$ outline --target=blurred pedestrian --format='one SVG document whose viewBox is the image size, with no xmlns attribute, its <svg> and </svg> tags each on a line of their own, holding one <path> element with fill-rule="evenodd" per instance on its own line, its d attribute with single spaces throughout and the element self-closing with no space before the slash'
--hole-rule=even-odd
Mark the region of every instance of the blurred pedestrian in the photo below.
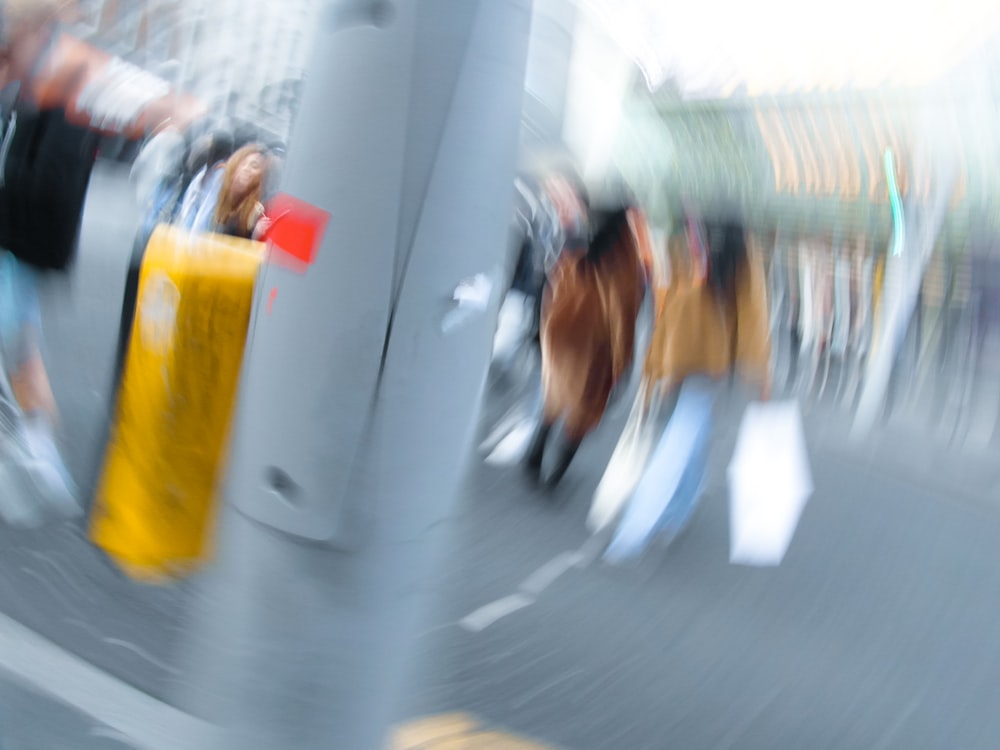
<svg viewBox="0 0 1000 750">
<path fill-rule="evenodd" d="M 169 120 L 179 129 L 205 113 L 203 105 L 190 97 L 170 95 L 168 83 L 107 55 L 61 30 L 81 17 L 77 0 L 0 0 L 0 105 L 3 131 L 0 155 L 0 355 L 0 514 L 25 524 L 39 520 L 42 507 L 78 510 L 75 489 L 55 446 L 56 407 L 42 357 L 42 335 L 38 289 L 39 271 L 65 271 L 74 257 L 89 180 L 96 156 L 98 135 L 138 138 Z M 16 508 L 13 499 L 30 496 L 43 502 Z"/>
<path fill-rule="evenodd" d="M 245 146 L 234 153 L 227 162 L 222 176 L 220 189 L 214 215 L 214 228 L 217 232 L 247 239 L 260 239 L 272 223 L 266 215 L 263 203 L 269 163 L 269 157 L 263 144 L 254 143 Z"/>
<path fill-rule="evenodd" d="M 538 224 L 533 246 L 529 249 L 534 256 L 532 282 L 536 285 L 530 295 L 533 306 L 532 330 L 536 344 L 540 346 L 540 330 L 543 293 L 548 275 L 555 267 L 564 251 L 585 252 L 590 241 L 590 211 L 588 194 L 584 185 L 570 168 L 547 173 L 541 181 L 538 195 L 540 206 L 537 217 Z"/>
<path fill-rule="evenodd" d="M 42 333 L 38 288 L 39 272 L 8 250 L 0 247 L 0 514 L 7 523 L 32 526 L 43 520 L 46 510 L 56 510 L 62 515 L 80 513 L 77 492 L 57 448 L 55 438 L 58 413 L 41 351 Z M 18 127 L 17 106 L 30 105 L 30 76 L 51 40 L 57 23 L 75 10 L 75 3 L 58 0 L 8 0 L 0 4 L 0 104 L 3 142 L 1 167 L 3 182 L 14 175 L 10 162 L 17 154 L 11 153 Z M 56 163 L 59 173 L 72 178 L 65 182 L 80 183 L 80 168 L 88 175 L 90 167 L 84 160 L 80 164 Z M 5 221 L 20 220 L 19 230 L 30 227 L 23 215 L 15 216 L 5 210 Z M 54 225 L 80 217 L 50 216 L 47 221 Z M 50 191 L 59 195 L 52 200 L 72 199 L 72 188 L 68 192 Z M 65 227 L 70 234 L 75 234 L 75 225 Z M 20 160 L 16 177 L 22 178 Z M 22 134 L 27 123 L 21 123 Z"/>
<path fill-rule="evenodd" d="M 43 508 L 55 509 L 61 514 L 76 515 L 80 510 L 76 488 L 61 457 L 54 438 L 59 416 L 41 351 L 42 331 L 37 272 L 5 251 L 0 251 L 0 363 L 3 371 L 0 377 L 0 441 L 0 491 L 4 496 L 0 511 L 9 523 L 28 525 L 41 521 Z"/>
<path fill-rule="evenodd" d="M 184 136 L 171 126 L 162 129 L 145 142 L 133 164 L 130 174 L 142 215 L 140 233 L 137 241 L 143 248 L 157 225 L 162 223 L 171 224 L 179 209 L 185 189 L 185 166 L 186 146 Z"/>
<path fill-rule="evenodd" d="M 175 223 L 182 228 L 190 231 L 203 232 L 212 230 L 214 212 L 218 201 L 227 162 L 233 151 L 233 135 L 225 129 L 216 129 L 201 136 L 192 144 L 187 163 L 189 173 L 194 175 L 185 191 Z"/>
<path fill-rule="evenodd" d="M 641 246 L 648 241 L 648 230 L 643 213 L 633 205 L 626 203 L 608 212 L 593 239 L 581 249 L 565 248 L 548 276 L 541 318 L 543 413 L 526 457 L 526 467 L 532 476 L 539 478 L 551 431 L 560 423 L 561 447 L 546 483 L 553 485 L 560 481 L 583 440 L 601 421 L 613 390 L 620 382 L 634 359 L 636 325 L 645 292 L 646 280 L 641 263 Z"/>
<path fill-rule="evenodd" d="M 716 399 L 737 374 L 754 386 L 763 400 L 769 399 L 771 385 L 769 323 L 764 264 L 758 252 L 748 249 L 744 228 L 738 221 L 725 220 L 712 223 L 701 239 L 688 234 L 695 262 L 682 264 L 673 258 L 670 283 L 657 314 L 643 376 L 651 386 L 678 391 L 675 408 L 624 513 L 604 556 L 608 562 L 620 562 L 639 556 L 653 537 L 661 533 L 668 543 L 686 528 L 704 486 Z"/>
</svg>

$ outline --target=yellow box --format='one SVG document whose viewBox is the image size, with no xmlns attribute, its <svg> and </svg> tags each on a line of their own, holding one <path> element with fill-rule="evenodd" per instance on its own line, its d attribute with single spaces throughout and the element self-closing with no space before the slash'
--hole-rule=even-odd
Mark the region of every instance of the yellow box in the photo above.
<svg viewBox="0 0 1000 750">
<path fill-rule="evenodd" d="M 91 539 L 132 577 L 153 582 L 189 573 L 209 558 L 219 485 L 223 470 L 258 272 L 264 253 L 264 244 L 213 234 L 194 234 L 161 224 L 150 238 L 141 268 L 134 323 L 90 530 Z"/>
</svg>

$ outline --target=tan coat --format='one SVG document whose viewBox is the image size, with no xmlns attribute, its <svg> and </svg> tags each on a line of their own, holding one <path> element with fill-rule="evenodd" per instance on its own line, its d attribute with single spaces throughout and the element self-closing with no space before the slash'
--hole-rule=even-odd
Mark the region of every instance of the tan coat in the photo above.
<svg viewBox="0 0 1000 750">
<path fill-rule="evenodd" d="M 736 315 L 727 315 L 711 290 L 693 279 L 690 266 L 679 252 L 672 252 L 668 286 L 659 291 L 657 315 L 644 370 L 645 376 L 653 382 L 676 386 L 689 376 L 700 374 L 719 379 L 735 368 L 748 382 L 760 386 L 769 385 L 770 357 L 769 319 L 765 270 L 761 254 L 748 243 L 747 272 L 738 280 Z M 734 333 L 736 338 L 734 363 L 732 342 Z"/>
</svg>

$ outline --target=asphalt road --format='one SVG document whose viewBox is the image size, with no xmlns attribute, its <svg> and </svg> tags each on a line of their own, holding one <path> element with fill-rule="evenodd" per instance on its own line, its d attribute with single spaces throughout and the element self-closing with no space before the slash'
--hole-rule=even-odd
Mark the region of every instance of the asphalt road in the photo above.
<svg viewBox="0 0 1000 750">
<path fill-rule="evenodd" d="M 417 660 L 401 719 L 459 711 L 568 750 L 639 750 L 802 747 L 839 749 L 994 748 L 1000 737 L 996 682 L 1000 674 L 1000 644 L 993 633 L 1000 614 L 1000 491 L 995 460 L 956 455 L 910 428 L 886 433 L 859 447 L 845 442 L 845 421 L 817 407 L 807 420 L 816 489 L 783 565 L 767 570 L 729 565 L 725 469 L 742 405 L 737 398 L 725 407 L 712 454 L 712 483 L 688 533 L 666 551 L 655 550 L 636 567 L 609 568 L 574 557 L 588 541 L 583 518 L 624 419 L 620 410 L 587 442 L 560 488 L 547 494 L 528 482 L 517 467 L 474 463 L 425 627 L 415 638 Z M 145 587 L 128 580 L 87 543 L 78 524 L 27 532 L 0 528 L 0 612 L 144 693 L 166 700 L 185 679 L 175 651 L 198 580 L 169 587 Z M 91 488 L 99 466 L 124 275 L 131 247 L 130 207 L 118 176 L 101 174 L 91 199 L 79 266 L 69 282 L 54 282 L 46 292 L 47 355 L 63 417 L 63 438 L 68 464 L 82 486 Z M 99 721 L 11 683 L 0 684 L 0 749 L 126 747 Z M 487 415 L 496 418 L 501 405 L 491 402 Z"/>
<path fill-rule="evenodd" d="M 520 584 L 559 553 L 581 549 L 586 507 L 611 444 L 607 434 L 587 447 L 560 490 L 549 498 L 525 483 L 518 468 L 479 467 L 474 475 L 442 604 L 441 629 L 427 632 L 421 650 L 423 659 L 409 714 L 432 714 L 459 707 L 560 746 L 583 750 L 813 747 L 830 748 L 987 748 L 1000 734 L 994 683 L 1000 672 L 1000 648 L 989 634 L 998 612 L 997 550 L 1000 514 L 987 497 L 950 497 L 880 469 L 865 469 L 857 459 L 814 454 L 815 490 L 784 563 L 777 569 L 751 569 L 729 565 L 727 497 L 720 473 L 732 441 L 732 430 L 715 445 L 715 479 L 689 532 L 666 551 L 653 551 L 637 568 L 571 567 L 532 603 L 476 633 L 454 624 L 479 607 L 516 593 Z"/>
</svg>

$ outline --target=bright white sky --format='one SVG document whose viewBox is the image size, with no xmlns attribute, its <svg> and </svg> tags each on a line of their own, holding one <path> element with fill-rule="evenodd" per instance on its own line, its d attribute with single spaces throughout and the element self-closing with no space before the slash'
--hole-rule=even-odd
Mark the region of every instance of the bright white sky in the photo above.
<svg viewBox="0 0 1000 750">
<path fill-rule="evenodd" d="M 939 78 L 1000 32 L 1000 0 L 839 0 L 825 3 L 803 0 L 579 0 L 641 66 L 653 87 L 674 76 L 688 94 L 726 94 L 739 83 L 746 83 L 750 96 L 821 88 L 870 87 L 882 84 L 921 85 Z"/>
</svg>

